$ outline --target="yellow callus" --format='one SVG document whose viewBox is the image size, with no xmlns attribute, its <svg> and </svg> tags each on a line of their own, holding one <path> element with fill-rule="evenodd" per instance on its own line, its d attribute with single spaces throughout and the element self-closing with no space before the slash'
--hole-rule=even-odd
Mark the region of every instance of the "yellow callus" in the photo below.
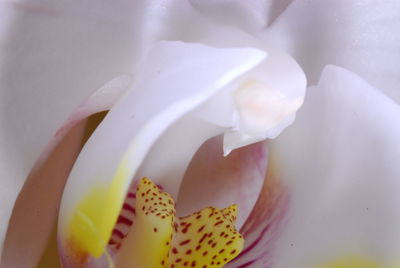
<svg viewBox="0 0 400 268">
<path fill-rule="evenodd" d="M 134 224 L 128 235 L 123 242 L 117 263 L 117 267 L 162 267 L 166 264 L 169 251 L 171 246 L 170 244 L 173 233 L 175 214 L 175 207 L 172 197 L 167 193 L 163 192 L 152 182 L 148 179 L 144 177 L 140 182 L 137 188 L 136 197 L 136 216 L 134 220 Z"/>
<path fill-rule="evenodd" d="M 222 267 L 228 262 L 237 256 L 243 248 L 244 240 L 240 233 L 235 230 L 235 222 L 238 208 L 234 205 L 221 210 L 213 207 L 206 208 L 189 216 L 180 218 L 176 217 L 174 202 L 170 195 L 162 191 L 147 178 L 140 180 L 136 195 L 136 216 L 133 227 L 130 231 L 128 237 L 123 241 L 117 262 L 118 267 L 167 268 L 192 267 Z"/>
<path fill-rule="evenodd" d="M 244 240 L 241 234 L 237 232 L 234 225 L 237 213 L 237 207 L 233 205 L 222 210 L 212 207 L 206 208 L 187 217 L 178 218 L 172 242 L 172 247 L 168 261 L 168 267 L 222 267 L 228 262 L 237 256 L 243 248 Z"/>
</svg>

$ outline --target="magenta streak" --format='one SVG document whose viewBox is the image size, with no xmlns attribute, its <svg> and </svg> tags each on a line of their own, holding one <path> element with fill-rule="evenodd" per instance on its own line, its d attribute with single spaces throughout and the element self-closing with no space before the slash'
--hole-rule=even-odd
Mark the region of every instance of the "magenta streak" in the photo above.
<svg viewBox="0 0 400 268">
<path fill-rule="evenodd" d="M 132 186 L 130 191 L 127 194 L 124 202 L 119 216 L 112 232 L 112 236 L 109 241 L 109 245 L 114 247 L 114 248 L 118 250 L 121 245 L 122 240 L 126 237 L 128 231 L 124 230 L 124 229 L 122 225 L 124 225 L 130 228 L 133 225 L 134 221 L 133 221 L 135 214 L 136 216 L 136 211 L 135 206 L 130 204 L 130 202 L 134 202 L 136 198 L 136 193 L 134 192 L 136 188 Z M 126 212 L 122 216 L 122 210 Z"/>
<path fill-rule="evenodd" d="M 165 189 L 161 186 L 162 185 L 157 184 L 156 186 L 161 190 Z"/>
<path fill-rule="evenodd" d="M 131 212 L 134 214 L 136 213 L 135 208 L 133 208 L 130 204 L 126 203 L 123 204 L 123 209 Z"/>
<path fill-rule="evenodd" d="M 247 267 L 255 262 L 255 260 L 251 260 L 251 261 L 245 263 L 241 265 L 236 267 L 237 268 L 243 268 Z"/>
<path fill-rule="evenodd" d="M 120 238 L 121 239 L 123 239 L 125 235 L 120 230 L 116 229 L 114 229 L 113 232 L 113 234 Z"/>
<path fill-rule="evenodd" d="M 261 232 L 256 240 L 251 244 L 243 251 L 234 259 L 236 260 L 240 259 L 242 257 L 250 251 L 255 247 L 257 246 L 257 245 L 261 240 L 265 234 L 269 229 L 270 228 L 270 224 L 268 224 Z"/>
<path fill-rule="evenodd" d="M 127 218 L 122 215 L 120 215 L 117 221 L 117 223 L 125 224 L 126 225 L 131 226 L 133 223 L 133 221 Z"/>
</svg>

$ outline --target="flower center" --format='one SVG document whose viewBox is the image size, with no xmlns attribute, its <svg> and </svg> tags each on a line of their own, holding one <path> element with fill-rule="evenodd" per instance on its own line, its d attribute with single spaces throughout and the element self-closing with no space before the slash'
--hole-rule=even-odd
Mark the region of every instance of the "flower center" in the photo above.
<svg viewBox="0 0 400 268">
<path fill-rule="evenodd" d="M 171 196 L 164 192 L 149 179 L 145 178 L 139 182 L 136 193 L 135 216 L 134 223 L 126 238 L 122 241 L 122 245 L 117 257 L 117 266 L 128 267 L 171 267 L 175 268 L 184 267 L 222 267 L 239 254 L 243 247 L 244 239 L 235 229 L 237 210 L 235 204 L 224 209 L 209 207 L 186 217 L 176 217 L 174 201 Z"/>
</svg>

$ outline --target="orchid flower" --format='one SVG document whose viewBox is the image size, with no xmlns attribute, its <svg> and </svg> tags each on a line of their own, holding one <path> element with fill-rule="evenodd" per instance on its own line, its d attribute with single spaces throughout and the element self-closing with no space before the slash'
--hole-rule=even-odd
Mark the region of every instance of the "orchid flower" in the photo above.
<svg viewBox="0 0 400 268">
<path fill-rule="evenodd" d="M 259 0 L 93 1 L 80 2 L 15 0 L 0 3 L 0 75 L 1 91 L 0 136 L 1 208 L 0 213 L 1 267 L 56 267 L 58 260 L 65 267 L 151 267 L 392 268 L 400 268 L 400 179 L 400 143 L 400 96 L 398 88 L 400 80 L 400 5 L 398 1 L 296 0 L 275 1 Z"/>
</svg>

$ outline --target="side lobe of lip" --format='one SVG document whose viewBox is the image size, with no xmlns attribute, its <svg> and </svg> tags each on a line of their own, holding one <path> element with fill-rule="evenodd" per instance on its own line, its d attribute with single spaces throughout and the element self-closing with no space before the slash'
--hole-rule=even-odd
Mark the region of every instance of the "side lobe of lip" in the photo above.
<svg viewBox="0 0 400 268">
<path fill-rule="evenodd" d="M 290 206 L 290 196 L 288 191 L 283 183 L 279 178 L 279 174 L 274 165 L 273 159 L 270 158 L 267 175 L 259 197 L 250 215 L 241 230 L 241 232 L 245 238 L 245 245 L 244 249 L 239 256 L 227 265 L 228 268 L 261 267 L 272 267 L 273 261 L 272 257 L 275 249 L 276 243 L 281 234 L 286 221 L 286 216 Z"/>
<path fill-rule="evenodd" d="M 44 150 L 31 171 L 15 203 L 9 223 L 1 259 L 0 267 L 33 267 L 37 264 L 50 236 L 55 223 L 64 186 L 70 171 L 82 147 L 88 116 L 109 109 L 118 99 L 131 82 L 130 76 L 126 75 L 112 79 L 80 105 L 57 132 Z"/>
</svg>

